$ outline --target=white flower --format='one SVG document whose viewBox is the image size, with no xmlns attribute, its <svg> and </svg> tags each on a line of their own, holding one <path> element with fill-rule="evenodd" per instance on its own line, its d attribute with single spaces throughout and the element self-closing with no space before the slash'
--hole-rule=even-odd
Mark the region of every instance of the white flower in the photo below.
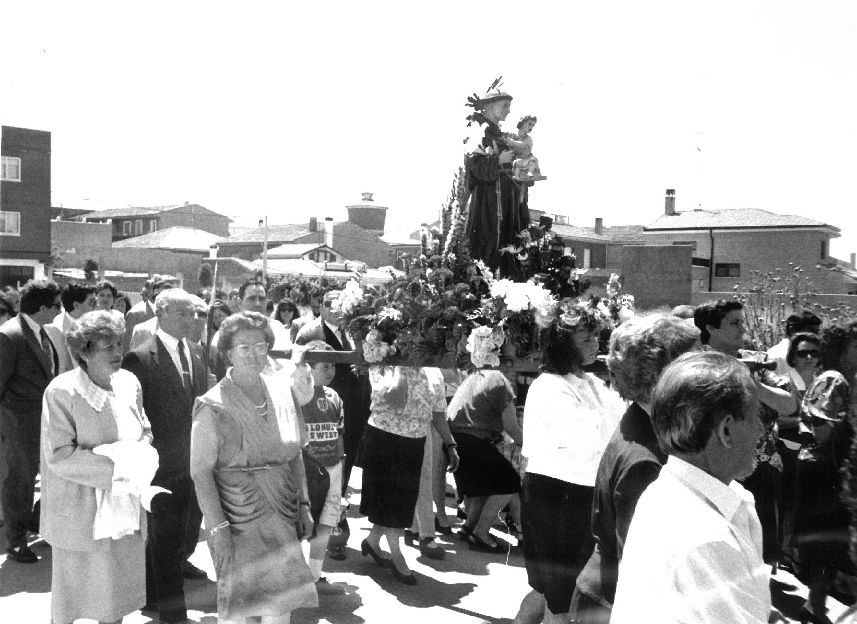
<svg viewBox="0 0 857 624">
<path fill-rule="evenodd" d="M 394 348 L 381 340 L 381 333 L 374 329 L 369 331 L 365 339 L 362 344 L 362 348 L 364 360 L 369 363 L 379 363 L 388 355 L 394 351 Z"/>
<path fill-rule="evenodd" d="M 362 289 L 357 281 L 352 279 L 348 281 L 336 300 L 333 302 L 331 307 L 334 312 L 340 312 L 346 315 L 354 311 L 360 304 L 363 298 L 363 293 Z"/>
<path fill-rule="evenodd" d="M 528 288 L 526 283 L 516 283 L 512 282 L 509 286 L 506 294 L 504 300 L 505 305 L 508 310 L 512 312 L 521 312 L 527 310 L 530 304 L 530 300 L 528 296 Z"/>
<path fill-rule="evenodd" d="M 501 327 L 497 327 L 493 328 L 489 326 L 480 326 L 473 329 L 468 337 L 467 344 L 467 349 L 471 354 L 471 360 L 476 367 L 480 368 L 486 366 L 499 366 L 500 362 L 499 355 L 499 349 L 505 340 L 505 335 Z"/>
<path fill-rule="evenodd" d="M 502 298 L 506 296 L 509 286 L 513 283 L 511 280 L 503 278 L 505 279 L 496 280 L 491 283 L 490 288 L 490 294 L 492 298 Z"/>
<path fill-rule="evenodd" d="M 379 316 L 382 318 L 387 318 L 393 321 L 399 321 L 402 317 L 402 313 L 397 309 L 392 307 L 386 306 L 380 311 Z"/>
</svg>

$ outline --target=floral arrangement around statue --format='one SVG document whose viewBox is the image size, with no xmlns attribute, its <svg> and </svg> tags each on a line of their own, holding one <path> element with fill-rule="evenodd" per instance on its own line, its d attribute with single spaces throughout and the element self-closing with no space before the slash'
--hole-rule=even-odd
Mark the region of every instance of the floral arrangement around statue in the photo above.
<svg viewBox="0 0 857 624">
<path fill-rule="evenodd" d="M 607 299 L 581 297 L 560 299 L 536 277 L 525 282 L 495 278 L 493 273 L 482 261 L 471 261 L 465 282 L 453 282 L 453 271 L 432 258 L 422 256 L 407 276 L 385 286 L 363 286 L 356 279 L 348 282 L 335 305 L 341 309 L 352 336 L 360 345 L 364 360 L 370 364 L 404 364 L 416 366 L 431 365 L 447 368 L 494 367 L 510 363 L 519 368 L 537 369 L 541 330 L 546 329 L 558 315 L 585 308 L 598 318 L 600 327 L 610 327 L 633 312 L 633 296 L 622 295 L 618 277 L 612 275 Z"/>
</svg>

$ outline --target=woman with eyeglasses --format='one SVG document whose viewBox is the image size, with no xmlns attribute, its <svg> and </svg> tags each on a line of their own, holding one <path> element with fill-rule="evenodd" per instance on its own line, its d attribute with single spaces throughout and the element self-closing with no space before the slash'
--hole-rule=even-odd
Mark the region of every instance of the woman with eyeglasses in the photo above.
<svg viewBox="0 0 857 624">
<path fill-rule="evenodd" d="M 141 489 L 132 487 L 131 475 L 149 473 L 142 486 L 148 486 L 157 468 L 157 452 L 152 448 L 152 430 L 143 409 L 141 387 L 134 373 L 121 369 L 124 326 L 123 317 L 105 309 L 84 313 L 66 334 L 67 342 L 80 367 L 55 377 L 45 390 L 41 426 L 41 534 L 52 545 L 51 622 L 63 624 L 87 617 L 103 622 L 121 622 L 124 616 L 142 607 L 146 601 L 145 556 L 146 514 L 141 505 Z"/>
<path fill-rule="evenodd" d="M 262 616 L 265 622 L 287 624 L 293 609 L 318 605 L 313 577 L 303 557 L 299 541 L 311 533 L 313 525 L 302 453 L 303 433 L 296 404 L 304 405 L 312 399 L 314 389 L 309 367 L 302 362 L 303 349 L 294 349 L 295 363 L 278 360 L 275 371 L 267 354 L 275 341 L 268 319 L 259 312 L 244 311 L 226 318 L 220 326 L 217 348 L 232 364 L 221 381 L 196 402 L 191 444 L 191 474 L 209 535 L 209 544 L 217 573 L 219 622 L 244 622 Z"/>
<path fill-rule="evenodd" d="M 842 573 L 851 583 L 853 594 L 857 588 L 854 578 L 855 568 L 848 556 L 848 513 L 842 502 L 842 472 L 853 437 L 851 406 L 854 379 L 857 372 L 857 319 L 827 327 L 822 331 L 820 345 L 821 364 L 824 370 L 812 383 L 804 395 L 801 407 L 801 446 L 798 456 L 795 484 L 793 543 L 797 546 L 795 568 L 799 579 L 807 585 L 809 592 L 808 598 L 801 610 L 801 622 L 829 622 L 825 612 L 826 596 L 837 573 Z M 811 355 L 811 349 L 803 349 L 808 360 Z"/>
<path fill-rule="evenodd" d="M 777 421 L 778 430 L 777 445 L 783 464 L 778 501 L 778 510 L 782 537 L 781 541 L 782 561 L 793 566 L 795 555 L 792 547 L 794 486 L 799 451 L 801 444 L 800 429 L 801 411 L 800 404 L 794 415 L 780 416 Z M 817 334 L 808 332 L 797 332 L 789 338 L 785 359 L 788 369 L 786 373 L 791 383 L 791 388 L 795 395 L 802 401 L 807 389 L 812 385 L 819 371 L 820 349 L 821 340 Z"/>
</svg>

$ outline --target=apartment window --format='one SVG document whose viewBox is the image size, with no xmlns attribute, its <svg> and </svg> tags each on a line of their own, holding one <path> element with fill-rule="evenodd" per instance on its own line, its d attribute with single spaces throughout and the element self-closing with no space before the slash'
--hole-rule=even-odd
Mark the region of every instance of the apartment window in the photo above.
<svg viewBox="0 0 857 624">
<path fill-rule="evenodd" d="M 715 263 L 715 277 L 740 277 L 740 263 Z"/>
<path fill-rule="evenodd" d="M 16 236 L 20 236 L 20 212 L 0 211 L 0 235 Z"/>
<path fill-rule="evenodd" d="M 822 260 L 827 258 L 827 243 L 826 239 L 821 241 L 820 253 L 820 257 Z"/>
<path fill-rule="evenodd" d="M 148 231 L 151 232 L 155 232 L 157 229 L 157 219 L 153 219 L 149 221 L 149 227 Z"/>
<path fill-rule="evenodd" d="M 139 219 L 135 221 L 135 226 L 134 231 L 135 235 L 139 235 L 143 234 L 143 219 Z"/>
<path fill-rule="evenodd" d="M 122 224 L 122 235 L 125 236 L 131 236 L 132 234 L 132 222 L 130 221 L 123 221 Z"/>
<path fill-rule="evenodd" d="M 0 178 L 4 181 L 12 181 L 21 182 L 21 160 L 17 157 L 5 157 L 0 158 Z"/>
</svg>

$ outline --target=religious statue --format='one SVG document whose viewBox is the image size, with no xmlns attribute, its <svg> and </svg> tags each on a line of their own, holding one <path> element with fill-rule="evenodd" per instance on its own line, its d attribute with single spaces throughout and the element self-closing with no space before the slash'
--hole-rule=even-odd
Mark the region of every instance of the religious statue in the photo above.
<svg viewBox="0 0 857 624">
<path fill-rule="evenodd" d="M 530 115 L 523 115 L 517 124 L 518 134 L 505 134 L 505 144 L 513 150 L 515 157 L 512 163 L 513 169 L 513 179 L 517 181 L 531 184 L 536 181 L 543 180 L 547 177 L 541 175 L 538 159 L 532 154 L 533 140 L 529 135 L 537 122 L 537 117 Z"/>
<path fill-rule="evenodd" d="M 511 95 L 499 89 L 500 83 L 498 78 L 483 96 L 474 94 L 468 98 L 467 105 L 475 110 L 468 118 L 468 128 L 475 124 L 477 132 L 465 139 L 465 151 L 466 195 L 462 204 L 468 214 L 466 231 L 472 259 L 481 259 L 493 270 L 499 269 L 500 274 L 506 277 L 514 277 L 517 271 L 515 258 L 509 254 L 500 254 L 500 248 L 517 242 L 519 233 L 530 225 L 526 185 L 514 181 L 512 164 L 516 154 L 508 145 L 499 124 L 509 115 L 512 99 Z"/>
</svg>

